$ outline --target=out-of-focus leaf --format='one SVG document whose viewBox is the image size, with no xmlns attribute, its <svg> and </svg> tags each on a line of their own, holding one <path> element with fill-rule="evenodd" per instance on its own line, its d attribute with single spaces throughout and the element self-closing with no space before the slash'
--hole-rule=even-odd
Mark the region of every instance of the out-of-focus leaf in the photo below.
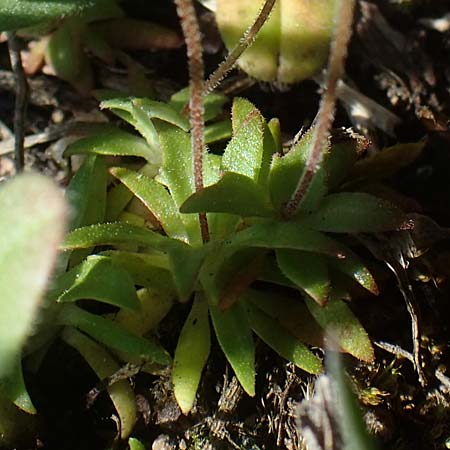
<svg viewBox="0 0 450 450">
<path fill-rule="evenodd" d="M 320 305 L 325 305 L 328 299 L 330 288 L 330 282 L 326 260 L 324 256 L 308 252 L 304 252 L 296 250 L 278 249 L 276 253 L 277 260 L 279 267 L 283 273 L 287 277 L 308 295 Z"/>
<path fill-rule="evenodd" d="M 210 302 L 210 311 L 216 335 L 220 345 L 244 390 L 251 396 L 255 396 L 255 347 L 250 326 L 248 320 L 246 312 L 243 306 L 239 303 L 226 311 L 220 311 L 219 308 Z"/>
<path fill-rule="evenodd" d="M 59 322 L 64 325 L 71 325 L 88 334 L 96 340 L 113 349 L 151 361 L 164 365 L 170 364 L 170 357 L 166 351 L 157 343 L 149 339 L 145 339 L 139 336 L 134 334 L 113 322 L 100 316 L 90 313 L 70 304 L 66 304 L 59 314 Z"/>
<path fill-rule="evenodd" d="M 233 137 L 229 142 L 224 152 L 222 159 L 222 168 L 226 171 L 238 173 L 247 177 L 257 182 L 261 167 L 263 156 L 263 142 L 265 122 L 259 111 L 247 100 L 240 98 L 235 98 L 233 103 L 232 112 Z"/>
<path fill-rule="evenodd" d="M 160 161 L 160 155 L 158 151 L 148 145 L 144 139 L 114 127 L 110 126 L 101 132 L 99 130 L 96 134 L 79 140 L 69 146 L 64 153 L 65 156 L 70 156 L 76 154 L 95 154 L 115 156 L 130 156 L 141 157 L 145 159 L 150 163 L 156 163 Z"/>
<path fill-rule="evenodd" d="M 160 181 L 167 186 L 178 209 L 184 201 L 195 192 L 194 183 L 194 176 L 191 147 L 191 142 L 190 135 L 178 128 L 163 122 L 155 119 L 155 123 L 163 152 L 163 164 L 160 175 Z M 192 245 L 199 245 L 202 243 L 198 215 L 183 215 L 182 219 Z"/>
<path fill-rule="evenodd" d="M 363 361 L 370 362 L 374 360 L 374 351 L 370 340 L 364 328 L 345 302 L 341 300 L 331 298 L 325 307 L 321 307 L 312 300 L 305 298 L 306 303 L 311 313 L 323 329 L 332 334 L 343 351 L 347 352 L 359 359 Z"/>
<path fill-rule="evenodd" d="M 217 183 L 206 187 L 190 196 L 180 207 L 180 212 L 185 213 L 216 212 L 234 214 L 246 217 L 251 216 L 270 216 L 273 212 L 266 194 L 262 187 L 246 176 L 237 173 L 227 172 Z"/>
<path fill-rule="evenodd" d="M 95 4 L 95 0 L 2 0 L 0 11 L 0 31 L 6 31 L 15 30 L 35 25 L 42 22 L 47 22 L 69 15 L 80 13 L 85 9 L 91 7 Z"/>
<path fill-rule="evenodd" d="M 140 173 L 128 169 L 116 167 L 109 171 L 132 191 L 152 213 L 158 220 L 166 233 L 170 237 L 184 241 L 188 240 L 184 226 L 181 220 L 180 215 L 167 189 L 162 185 Z"/>
<path fill-rule="evenodd" d="M 61 276 L 55 283 L 53 291 L 57 296 L 57 301 L 62 303 L 69 302 L 74 302 L 81 299 L 92 299 L 123 308 L 138 311 L 140 307 L 132 279 L 128 273 L 120 267 L 113 264 L 109 257 L 97 255 L 90 256 L 79 265 L 73 268 Z"/>
<path fill-rule="evenodd" d="M 221 114 L 224 105 L 228 100 L 226 96 L 219 93 L 214 92 L 209 94 L 204 97 L 204 120 L 209 121 L 214 118 Z M 171 99 L 169 104 L 176 110 L 181 113 L 185 107 L 189 104 L 190 96 L 190 92 L 189 88 L 185 88 L 172 95 Z"/>
<path fill-rule="evenodd" d="M 0 284 L 2 291 L 0 305 L 0 376 L 6 375 L 16 360 L 28 335 L 31 333 L 42 298 L 47 285 L 47 281 L 55 264 L 58 246 L 62 240 L 66 225 L 68 212 L 61 192 L 51 181 L 37 174 L 25 174 L 17 177 L 1 186 L 0 193 Z"/>
<path fill-rule="evenodd" d="M 178 340 L 173 363 L 172 376 L 175 397 L 183 413 L 187 415 L 192 408 L 194 403 L 203 368 L 208 358 L 210 350 L 210 332 L 208 312 L 208 303 L 201 295 L 197 295 L 192 306 L 190 313 L 183 327 Z"/>
<path fill-rule="evenodd" d="M 280 355 L 293 363 L 298 367 L 312 374 L 316 374 L 321 371 L 322 365 L 319 358 L 312 353 L 309 349 L 271 317 L 249 303 L 246 306 L 248 312 L 250 325 L 255 332 L 264 342 L 275 350 Z"/>
<path fill-rule="evenodd" d="M 326 236 L 320 232 L 293 222 L 286 222 L 264 221 L 251 226 L 237 233 L 233 238 L 229 240 L 229 245 L 256 247 L 294 249 L 326 254 L 336 257 L 341 258 L 345 257 L 345 252 L 339 244 L 334 240 Z"/>
<path fill-rule="evenodd" d="M 135 438 L 129 438 L 128 443 L 130 450 L 146 450 L 145 446 L 137 439 Z"/>
<path fill-rule="evenodd" d="M 120 367 L 110 354 L 102 347 L 83 334 L 71 327 L 66 327 L 62 333 L 62 338 L 79 352 L 100 379 L 103 380 L 119 371 Z M 136 422 L 137 416 L 137 409 L 135 397 L 130 381 L 123 379 L 114 383 L 108 387 L 108 393 L 115 407 L 120 420 L 120 434 L 122 439 L 126 439 L 130 434 Z"/>
<path fill-rule="evenodd" d="M 348 141 L 332 145 L 324 161 L 324 165 L 326 174 L 326 183 L 329 191 L 338 187 L 345 179 L 356 162 L 358 155 L 357 141 L 354 139 Z"/>
<path fill-rule="evenodd" d="M 205 140 L 205 144 L 209 144 L 228 139 L 232 136 L 232 128 L 230 120 L 224 120 L 219 122 L 214 123 L 205 126 L 204 135 Z"/>
<path fill-rule="evenodd" d="M 318 211 L 305 219 L 307 224 L 321 231 L 341 233 L 370 233 L 381 232 L 399 229 L 405 225 L 406 218 L 403 212 L 389 202 L 365 193 L 347 192 L 329 194 L 322 202 Z"/>
</svg>

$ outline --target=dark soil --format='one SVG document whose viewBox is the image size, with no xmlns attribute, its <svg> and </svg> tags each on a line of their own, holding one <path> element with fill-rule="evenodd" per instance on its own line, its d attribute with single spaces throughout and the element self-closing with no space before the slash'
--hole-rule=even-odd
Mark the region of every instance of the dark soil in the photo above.
<svg viewBox="0 0 450 450">
<path fill-rule="evenodd" d="M 371 140 L 370 153 L 394 143 L 424 141 L 426 146 L 419 160 L 382 182 L 397 190 L 404 207 L 411 212 L 427 215 L 442 227 L 450 227 L 450 17 L 446 26 L 436 20 L 450 14 L 450 2 L 442 0 L 374 0 L 370 2 L 360 1 L 347 64 L 347 83 L 399 117 L 400 121 L 390 136 L 372 124 L 348 115 L 345 107 L 339 105 L 335 127 L 353 127 Z M 377 267 L 383 290 L 379 297 L 358 296 L 351 305 L 374 341 L 392 344 L 391 349 L 376 347 L 376 363 L 368 365 L 346 358 L 346 364 L 355 382 L 369 428 L 381 443 L 380 448 L 413 450 L 450 448 L 450 393 L 449 316 L 450 240 L 444 229 L 428 229 L 426 252 L 411 261 L 405 273 L 420 310 L 421 348 L 426 385 L 421 385 L 411 361 L 402 357 L 401 349 L 411 352 L 411 320 L 394 274 L 381 261 Z M 168 374 L 157 377 L 142 373 L 133 377 L 141 415 L 134 435 L 154 450 L 185 449 L 303 449 L 295 424 L 295 405 L 311 392 L 313 380 L 261 344 L 258 348 L 257 361 L 258 369 L 257 394 L 252 400 L 244 394 L 215 344 L 205 372 L 195 409 L 188 417 L 182 415 L 173 397 Z M 113 408 L 105 392 L 88 409 L 85 395 L 99 382 L 82 359 L 61 341 L 51 347 L 37 374 L 27 373 L 27 381 L 39 412 L 37 438 L 26 448 L 64 450 L 126 448 L 126 443 L 117 442 Z M 33 135 L 50 127 L 57 130 L 56 134 L 26 149 L 26 165 L 54 177 L 62 186 L 69 180 L 69 169 L 56 145 L 67 131 L 66 124 L 75 118 L 94 121 L 97 116 L 97 103 L 92 96 L 81 97 L 73 87 L 58 79 L 38 73 L 30 79 L 31 94 L 25 134 Z M 321 96 L 313 80 L 282 88 L 248 80 L 242 72 L 234 71 L 224 85 L 228 92 L 249 98 L 267 118 L 280 117 L 284 139 L 288 141 L 304 126 L 310 125 L 317 112 Z M 185 51 L 184 47 L 170 51 L 136 52 L 129 55 L 144 66 L 159 98 L 164 99 L 188 83 Z M 6 42 L 0 45 L 0 121 L 11 130 L 14 104 L 14 84 L 8 62 Z M 129 14 L 179 28 L 173 2 L 135 0 L 129 3 Z M 225 54 L 210 13 L 199 7 L 204 34 L 206 69 L 211 73 Z M 119 83 L 126 89 L 126 75 L 122 67 L 110 68 L 93 58 L 97 88 Z M 161 338 L 169 352 L 174 350 L 176 336 L 187 311 L 181 307 L 165 319 L 160 330 Z M 14 173 L 12 155 L 0 151 L 0 177 L 8 177 Z M 250 87 L 237 88 L 238 82 Z"/>
</svg>

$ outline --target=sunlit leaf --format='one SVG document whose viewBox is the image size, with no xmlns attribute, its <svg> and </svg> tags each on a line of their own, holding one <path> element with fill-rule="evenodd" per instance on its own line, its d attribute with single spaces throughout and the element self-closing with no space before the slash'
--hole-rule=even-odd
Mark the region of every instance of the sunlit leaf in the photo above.
<svg viewBox="0 0 450 450">
<path fill-rule="evenodd" d="M 246 176 L 236 173 L 228 172 L 215 184 L 208 186 L 192 195 L 181 205 L 180 210 L 183 213 L 218 212 L 233 214 L 244 216 L 270 216 L 272 212 L 269 201 L 265 192 L 262 187 Z"/>
<path fill-rule="evenodd" d="M 210 303 L 210 311 L 216 335 L 220 345 L 244 390 L 251 396 L 255 396 L 255 347 L 250 326 L 248 320 L 246 312 L 243 306 L 238 303 L 226 311 L 220 311 L 218 307 Z"/>
<path fill-rule="evenodd" d="M 370 362 L 374 360 L 374 351 L 370 340 L 365 330 L 359 321 L 344 301 L 337 299 L 330 298 L 326 306 L 322 307 L 312 300 L 305 298 L 306 303 L 311 313 L 323 329 L 332 334 L 343 351 L 347 352 L 359 359 L 363 361 Z"/>
<path fill-rule="evenodd" d="M 56 281 L 52 291 L 57 295 L 57 302 L 74 302 L 81 299 L 92 299 L 123 308 L 134 310 L 139 310 L 140 304 L 137 298 L 132 278 L 126 271 L 118 266 L 114 265 L 109 257 L 97 255 L 90 256 L 79 265 L 73 268 L 61 276 Z"/>
<path fill-rule="evenodd" d="M 322 365 L 319 358 L 312 353 L 309 349 L 271 317 L 249 303 L 246 306 L 248 312 L 250 325 L 255 332 L 264 342 L 275 350 L 279 354 L 286 359 L 305 371 L 314 374 L 321 372 Z"/>
<path fill-rule="evenodd" d="M 0 285 L 2 291 L 0 305 L 0 376 L 7 374 L 22 348 L 27 336 L 31 333 L 48 280 L 56 261 L 57 247 L 62 240 L 66 225 L 68 212 L 60 189 L 45 177 L 35 174 L 25 174 L 17 177 L 3 184 L 0 189 Z"/>
<path fill-rule="evenodd" d="M 86 336 L 73 328 L 69 327 L 64 329 L 62 334 L 62 338 L 79 352 L 93 370 L 101 381 L 119 371 L 120 367 L 110 354 L 102 347 Z M 135 396 L 130 381 L 125 378 L 114 383 L 108 387 L 108 393 L 116 409 L 120 422 L 120 435 L 122 439 L 126 439 L 132 431 L 137 419 L 137 408 Z"/>
<path fill-rule="evenodd" d="M 172 376 L 175 397 L 183 413 L 186 414 L 192 409 L 203 369 L 209 356 L 210 348 L 210 332 L 208 312 L 208 305 L 205 299 L 201 295 L 197 295 L 190 312 L 182 329 L 178 340 L 173 363 Z"/>
<path fill-rule="evenodd" d="M 405 225 L 406 217 L 399 209 L 389 202 L 365 193 L 347 192 L 329 194 L 322 202 L 318 211 L 305 219 L 307 224 L 321 231 L 341 233 L 362 233 L 381 232 L 399 229 Z"/>
<path fill-rule="evenodd" d="M 264 120 L 259 111 L 247 100 L 240 98 L 235 98 L 233 103 L 232 114 L 233 137 L 229 142 L 224 152 L 222 159 L 222 168 L 226 171 L 238 173 L 247 177 L 256 182 L 259 176 L 263 157 L 263 152 Z"/>
<path fill-rule="evenodd" d="M 296 250 L 278 249 L 276 253 L 277 260 L 279 267 L 285 276 L 289 278 L 298 287 L 316 301 L 319 305 L 323 305 L 327 302 L 330 289 L 330 282 L 326 260 L 324 256 L 308 252 L 304 252 Z"/>
<path fill-rule="evenodd" d="M 59 322 L 64 325 L 70 325 L 75 327 L 94 338 L 94 339 L 115 350 L 139 357 L 143 359 L 165 365 L 170 364 L 170 356 L 159 344 L 152 340 L 144 338 L 134 334 L 113 322 L 100 316 L 90 313 L 70 304 L 66 304 L 61 310 L 59 317 Z"/>
</svg>

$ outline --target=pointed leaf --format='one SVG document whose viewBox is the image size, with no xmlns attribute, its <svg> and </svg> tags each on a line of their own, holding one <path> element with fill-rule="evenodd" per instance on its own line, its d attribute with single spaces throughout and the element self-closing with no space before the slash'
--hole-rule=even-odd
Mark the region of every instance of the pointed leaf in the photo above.
<svg viewBox="0 0 450 450">
<path fill-rule="evenodd" d="M 140 307 L 133 281 L 129 274 L 124 269 L 114 265 L 109 257 L 97 255 L 92 255 L 80 264 L 62 275 L 56 282 L 56 286 L 53 287 L 53 291 L 57 296 L 57 301 L 62 303 L 69 302 L 74 302 L 81 299 L 92 299 L 130 310 L 138 311 Z"/>
<path fill-rule="evenodd" d="M 35 174 L 23 174 L 3 184 L 0 188 L 0 283 L 2 291 L 0 305 L 0 376 L 7 374 L 17 358 L 27 337 L 31 333 L 48 280 L 56 261 L 58 245 L 62 240 L 66 225 L 68 212 L 60 189 L 45 177 Z"/>
<path fill-rule="evenodd" d="M 327 302 L 330 289 L 330 282 L 326 260 L 324 256 L 319 255 L 309 252 L 303 252 L 295 250 L 279 249 L 276 252 L 277 260 L 279 267 L 285 276 L 289 278 L 295 285 L 301 289 L 319 304 L 323 306 Z"/>
<path fill-rule="evenodd" d="M 389 202 L 365 193 L 347 192 L 329 194 L 322 202 L 318 211 L 306 218 L 306 223 L 311 226 L 321 231 L 340 233 L 372 233 L 397 230 L 405 226 L 406 218 L 404 214 L 399 209 Z"/>
<path fill-rule="evenodd" d="M 284 222 L 264 221 L 251 226 L 237 233 L 228 243 L 233 246 L 243 246 L 273 248 L 280 248 L 293 249 L 326 254 L 340 258 L 345 258 L 345 252 L 339 244 L 334 240 L 315 230 L 293 222 Z"/>
<path fill-rule="evenodd" d="M 331 298 L 325 307 L 321 307 L 312 300 L 305 298 L 306 303 L 311 313 L 323 329 L 330 332 L 336 339 L 342 350 L 349 353 L 362 361 L 372 362 L 374 358 L 374 351 L 370 340 L 364 328 L 344 301 Z"/>
<path fill-rule="evenodd" d="M 79 352 L 93 370 L 101 381 L 113 375 L 119 371 L 120 367 L 110 354 L 102 347 L 83 334 L 73 328 L 69 327 L 63 330 L 62 337 L 65 341 Z M 129 380 L 123 379 L 114 383 L 108 387 L 108 393 L 116 409 L 120 422 L 120 434 L 122 439 L 126 439 L 132 431 L 137 419 L 137 411 L 136 398 Z"/>
<path fill-rule="evenodd" d="M 226 171 L 242 174 L 256 182 L 259 176 L 263 157 L 263 139 L 265 122 L 259 111 L 247 100 L 240 98 L 235 98 L 233 103 L 232 114 L 233 135 L 224 152 L 222 160 L 222 168 Z"/>
<path fill-rule="evenodd" d="M 220 345 L 244 390 L 251 396 L 255 396 L 255 347 L 250 326 L 248 320 L 246 312 L 242 305 L 239 303 L 226 311 L 222 311 L 216 306 L 210 303 L 210 311 L 216 335 Z"/>
<path fill-rule="evenodd" d="M 104 131 L 98 131 L 96 134 L 79 140 L 69 146 L 64 153 L 64 156 L 70 156 L 76 154 L 94 154 L 114 156 L 130 156 L 141 157 L 145 159 L 150 163 L 159 163 L 161 158 L 158 150 L 149 146 L 144 139 L 112 126 L 108 126 Z"/>
<path fill-rule="evenodd" d="M 210 348 L 210 332 L 208 312 L 208 305 L 205 299 L 201 295 L 197 295 L 192 306 L 190 313 L 183 327 L 178 340 L 173 363 L 172 376 L 175 397 L 182 411 L 185 416 L 192 409 L 203 369 L 209 356 Z"/>
<path fill-rule="evenodd" d="M 175 239 L 187 241 L 186 231 L 176 207 L 168 191 L 164 186 L 152 179 L 147 177 L 141 173 L 124 168 L 117 167 L 110 169 L 110 172 L 131 190 L 153 214 L 159 222 L 167 235 Z"/>
<path fill-rule="evenodd" d="M 246 176 L 236 173 L 228 172 L 215 184 L 209 186 L 193 194 L 181 205 L 180 210 L 183 213 L 218 212 L 233 214 L 244 216 L 269 216 L 273 213 L 271 209 L 270 204 L 264 191 L 258 184 Z"/>
<path fill-rule="evenodd" d="M 246 306 L 249 316 L 250 325 L 255 332 L 264 342 L 275 350 L 278 354 L 294 364 L 298 367 L 310 373 L 315 374 L 319 373 L 322 368 L 321 360 L 311 352 L 308 348 L 292 335 L 275 320 L 248 302 Z"/>
<path fill-rule="evenodd" d="M 149 339 L 143 338 L 134 334 L 111 321 L 100 316 L 90 313 L 70 304 L 66 304 L 59 315 L 59 322 L 64 325 L 70 325 L 75 327 L 94 338 L 96 340 L 113 349 L 151 361 L 164 365 L 170 364 L 170 357 L 166 351 L 157 343 Z"/>
</svg>

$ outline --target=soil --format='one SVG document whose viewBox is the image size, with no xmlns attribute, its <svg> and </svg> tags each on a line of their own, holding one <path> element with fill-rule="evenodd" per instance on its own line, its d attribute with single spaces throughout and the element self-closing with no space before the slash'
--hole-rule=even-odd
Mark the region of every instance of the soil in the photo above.
<svg viewBox="0 0 450 450">
<path fill-rule="evenodd" d="M 350 115 L 343 104 L 339 104 L 335 127 L 352 127 L 372 141 L 368 153 L 396 143 L 425 141 L 425 148 L 418 160 L 382 181 L 395 190 L 402 204 L 412 213 L 419 213 L 432 219 L 421 236 L 426 242 L 423 254 L 410 260 L 405 270 L 406 284 L 400 289 L 395 274 L 381 261 L 377 267 L 383 289 L 379 297 L 357 296 L 352 303 L 352 307 L 376 344 L 376 362 L 368 365 L 346 357 L 345 364 L 354 381 L 368 427 L 384 449 L 450 449 L 450 332 L 447 319 L 450 315 L 449 279 L 450 271 L 450 241 L 446 227 L 450 227 L 450 121 L 450 2 L 442 0 L 374 0 L 359 2 L 346 70 L 348 84 L 397 116 L 399 121 L 390 134 L 380 130 L 375 123 Z M 140 373 L 132 376 L 141 414 L 134 435 L 153 450 L 186 449 L 304 449 L 296 424 L 296 404 L 310 395 L 314 380 L 263 345 L 257 347 L 257 394 L 253 399 L 245 396 L 222 356 L 217 343 L 213 343 L 212 356 L 206 368 L 195 409 L 188 417 L 182 415 L 173 397 L 168 373 L 158 376 Z M 27 382 L 39 413 L 36 439 L 24 448 L 64 450 L 126 448 L 126 444 L 117 440 L 112 405 L 103 391 L 89 408 L 85 397 L 98 381 L 82 359 L 62 341 L 53 344 L 37 373 L 27 373 Z M 52 177 L 63 186 L 69 181 L 70 169 L 61 156 L 72 120 L 95 121 L 115 118 L 98 112 L 98 104 L 92 95 L 81 96 L 74 87 L 57 78 L 39 72 L 29 78 L 31 93 L 26 124 L 26 135 L 48 134 L 26 150 L 26 165 Z M 254 102 L 266 118 L 278 117 L 282 125 L 283 139 L 287 142 L 304 126 L 310 125 L 317 112 L 320 99 L 319 87 L 313 80 L 283 87 L 257 82 L 236 69 L 223 84 L 228 93 L 245 97 Z M 177 49 L 132 52 L 128 55 L 145 68 L 147 79 L 154 88 L 157 97 L 163 100 L 188 83 L 185 47 Z M 0 51 L 0 122 L 3 139 L 0 143 L 0 176 L 6 178 L 14 174 L 14 164 L 5 141 L 13 128 L 14 82 L 8 61 L 7 44 L 1 43 Z M 128 5 L 130 15 L 155 21 L 180 30 L 172 2 L 135 0 Z M 204 36 L 206 72 L 211 72 L 225 55 L 212 15 L 202 7 L 198 7 Z M 413 294 L 420 314 L 422 368 L 425 381 L 421 383 L 410 357 L 412 351 L 411 322 L 401 289 Z M 126 71 L 122 66 L 109 67 L 92 56 L 96 87 L 122 86 L 127 89 Z M 174 339 L 187 312 L 181 307 L 165 318 L 160 330 L 161 340 L 169 351 L 174 349 Z"/>
</svg>

